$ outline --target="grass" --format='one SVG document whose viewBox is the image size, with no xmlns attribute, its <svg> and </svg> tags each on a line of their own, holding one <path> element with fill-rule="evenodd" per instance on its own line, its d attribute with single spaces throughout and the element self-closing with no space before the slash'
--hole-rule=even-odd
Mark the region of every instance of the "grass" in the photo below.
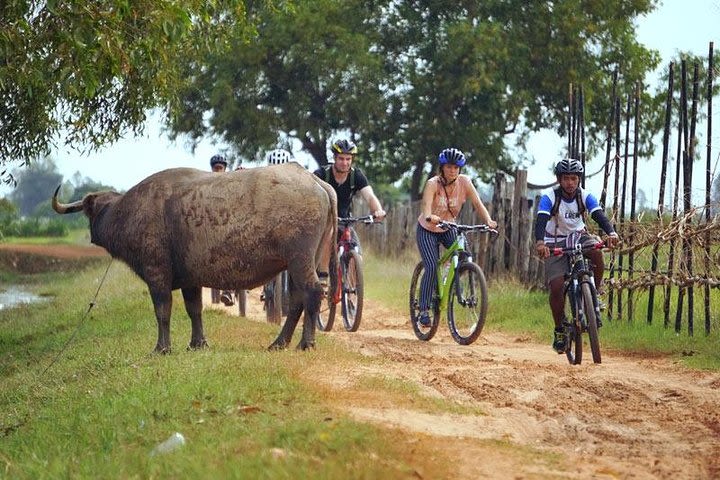
<svg viewBox="0 0 720 480">
<path fill-rule="evenodd" d="M 188 352 L 189 326 L 177 291 L 171 327 L 174 350 L 168 357 L 151 354 L 157 332 L 146 287 L 120 263 L 114 263 L 97 299 L 92 298 L 106 266 L 95 266 L 78 274 L 47 276 L 45 290 L 56 298 L 51 302 L 0 312 L 0 375 L 3 385 L 0 395 L 0 476 L 12 478 L 375 478 L 410 478 L 418 465 L 410 466 L 403 447 L 405 440 L 398 434 L 351 420 L 330 409 L 312 386 L 301 380 L 309 372 L 321 372 L 329 362 L 352 362 L 352 354 L 333 347 L 327 337 L 318 337 L 319 347 L 315 352 L 269 352 L 265 350 L 277 333 L 277 327 L 209 311 L 205 316 L 206 334 L 212 346 L 210 350 Z M 149 456 L 153 448 L 176 431 L 188 440 L 182 449 L 165 455 Z M 443 476 L 443 463 L 427 466 L 428 471 Z M 83 317 L 90 302 L 96 303 L 89 316 Z"/>
<path fill-rule="evenodd" d="M 17 244 L 33 244 L 44 245 L 49 244 L 53 245 L 62 244 L 82 244 L 87 245 L 89 242 L 90 235 L 87 228 L 82 228 L 80 229 L 70 229 L 68 236 L 58 237 L 20 237 L 10 236 L 2 237 L 2 243 Z"/>
</svg>

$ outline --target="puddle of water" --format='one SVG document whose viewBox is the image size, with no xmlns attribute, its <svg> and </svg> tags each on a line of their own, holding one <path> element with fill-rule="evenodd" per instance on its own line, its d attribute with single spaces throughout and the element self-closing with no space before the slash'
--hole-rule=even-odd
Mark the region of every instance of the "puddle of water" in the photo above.
<svg viewBox="0 0 720 480">
<path fill-rule="evenodd" d="M 0 310 L 12 308 L 22 304 L 28 304 L 45 301 L 48 299 L 22 289 L 20 286 L 11 285 L 0 289 Z"/>
</svg>

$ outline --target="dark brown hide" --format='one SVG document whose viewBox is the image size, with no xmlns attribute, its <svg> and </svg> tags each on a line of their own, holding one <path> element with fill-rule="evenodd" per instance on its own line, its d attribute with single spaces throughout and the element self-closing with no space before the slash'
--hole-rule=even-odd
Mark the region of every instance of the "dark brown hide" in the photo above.
<svg viewBox="0 0 720 480">
<path fill-rule="evenodd" d="M 171 290 L 181 289 L 192 324 L 191 348 L 206 346 L 201 319 L 201 290 L 202 286 L 223 289 L 249 289 L 263 284 L 287 268 L 294 288 L 290 313 L 282 331 L 271 347 L 284 349 L 289 343 L 302 311 L 308 313 L 299 348 L 314 347 L 314 329 L 322 291 L 316 273 L 316 266 L 322 253 L 330 254 L 332 273 L 335 262 L 334 245 L 337 211 L 336 195 L 333 189 L 294 162 L 282 165 L 242 170 L 221 174 L 186 168 L 167 169 L 146 178 L 124 194 L 101 192 L 86 195 L 80 203 L 59 204 L 56 190 L 52 205 L 58 213 L 71 213 L 82 209 L 90 221 L 91 241 L 126 263 L 147 283 L 154 304 L 158 327 L 158 340 L 155 350 L 161 352 L 170 351 L 169 321 L 172 299 Z"/>
</svg>

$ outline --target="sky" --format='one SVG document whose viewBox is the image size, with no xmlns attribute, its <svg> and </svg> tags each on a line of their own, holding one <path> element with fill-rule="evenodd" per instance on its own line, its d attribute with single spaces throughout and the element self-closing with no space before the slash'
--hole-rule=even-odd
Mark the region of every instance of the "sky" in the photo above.
<svg viewBox="0 0 720 480">
<path fill-rule="evenodd" d="M 82 155 L 76 151 L 66 148 L 55 149 L 51 155 L 66 180 L 71 178 L 77 172 L 103 184 L 112 186 L 119 190 L 126 190 L 153 173 L 170 167 L 191 167 L 205 170 L 209 169 L 209 158 L 220 150 L 222 145 L 215 145 L 212 140 L 205 140 L 198 145 L 194 154 L 181 138 L 178 142 L 172 142 L 162 133 L 161 118 L 157 115 L 149 116 L 143 137 L 130 137 L 88 155 Z M 666 67 L 671 58 L 679 51 L 688 51 L 698 55 L 707 55 L 710 40 L 714 42 L 716 65 L 720 63 L 720 0 L 665 0 L 650 16 L 638 18 L 637 36 L 641 43 L 661 52 L 661 68 Z M 553 181 L 551 166 L 558 158 L 565 142 L 552 133 L 545 132 L 532 135 L 528 146 L 529 152 L 535 159 L 535 165 L 526 165 L 529 183 L 544 184 Z M 638 186 L 656 203 L 659 175 L 644 175 Z M 720 131 L 720 108 L 714 104 L 713 124 Z M 301 163 L 315 165 L 308 155 L 298 152 L 294 152 Z M 587 170 L 596 171 L 605 159 L 591 159 Z M 659 171 L 659 159 L 648 161 L 648 167 Z M 705 133 L 698 130 L 703 153 L 706 144 Z M 654 89 L 658 83 L 655 77 L 646 80 Z M 0 188 L 1 195 L 9 193 L 8 186 Z M 712 143 L 720 148 L 720 138 L 715 138 Z M 593 184 L 589 182 L 587 187 L 592 188 Z"/>
</svg>

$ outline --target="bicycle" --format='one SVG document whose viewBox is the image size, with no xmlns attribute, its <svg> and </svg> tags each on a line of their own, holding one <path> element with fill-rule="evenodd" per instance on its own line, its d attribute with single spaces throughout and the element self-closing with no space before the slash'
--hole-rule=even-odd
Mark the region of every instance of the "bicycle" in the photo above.
<svg viewBox="0 0 720 480">
<path fill-rule="evenodd" d="M 274 324 L 280 324 L 283 316 L 287 315 L 289 303 L 289 297 L 288 276 L 287 271 L 283 271 L 272 280 L 263 286 L 263 291 L 260 298 L 267 317 L 268 322 Z"/>
<path fill-rule="evenodd" d="M 460 345 L 469 345 L 478 338 L 484 326 L 488 305 L 487 283 L 481 267 L 473 262 L 471 254 L 466 248 L 466 233 L 475 232 L 497 234 L 497 230 L 483 224 L 477 225 L 461 225 L 450 222 L 441 222 L 436 225 L 444 229 L 454 229 L 457 233 L 457 237 L 451 246 L 445 250 L 438 260 L 435 293 L 432 304 L 431 322 L 429 326 L 422 325 L 419 320 L 420 308 L 421 281 L 424 271 L 424 265 L 422 261 L 417 264 L 411 279 L 409 300 L 411 324 L 418 339 L 428 341 L 434 337 L 439 325 L 441 312 L 445 311 L 449 329 L 454 340 Z"/>
<path fill-rule="evenodd" d="M 575 235 L 567 240 L 569 247 L 556 247 L 550 249 L 552 255 L 557 256 L 566 255 L 568 259 L 568 270 L 565 275 L 564 294 L 566 300 L 565 307 L 570 309 L 570 318 L 566 313 L 563 325 L 566 336 L 566 344 L 565 353 L 570 364 L 582 364 L 583 346 L 582 333 L 587 333 L 594 363 L 601 363 L 601 355 L 598 330 L 601 326 L 600 307 L 592 269 L 592 263 L 584 256 L 585 252 L 595 249 L 602 249 L 606 244 L 601 241 L 592 245 L 584 246 L 579 241 L 579 236 Z"/>
<path fill-rule="evenodd" d="M 338 304 L 340 303 L 344 327 L 347 331 L 354 332 L 358 330 L 362 317 L 364 290 L 362 259 L 358 251 L 358 244 L 353 240 L 350 227 L 355 223 L 374 224 L 374 215 L 366 215 L 362 217 L 337 218 L 340 231 L 338 242 L 338 273 L 337 288 L 328 298 L 328 308 L 326 318 L 323 311 L 318 317 L 317 326 L 322 331 L 330 331 L 334 324 Z"/>
</svg>

